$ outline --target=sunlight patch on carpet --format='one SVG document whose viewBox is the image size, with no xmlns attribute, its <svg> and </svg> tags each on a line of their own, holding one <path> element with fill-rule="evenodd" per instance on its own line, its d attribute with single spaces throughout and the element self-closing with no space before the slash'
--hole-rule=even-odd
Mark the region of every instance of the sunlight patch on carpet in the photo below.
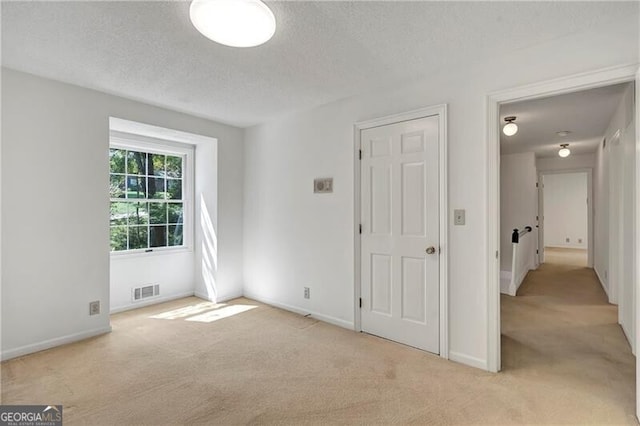
<svg viewBox="0 0 640 426">
<path fill-rule="evenodd" d="M 150 316 L 150 318 L 155 319 L 176 319 L 188 317 L 202 313 L 208 311 L 221 308 L 228 305 L 224 304 L 218 304 L 211 302 L 205 302 L 180 308 Z"/>
<path fill-rule="evenodd" d="M 192 317 L 186 318 L 186 321 L 202 322 L 207 323 L 212 322 L 248 311 L 258 307 L 254 305 L 231 305 L 226 307 L 218 309 L 198 315 Z"/>
</svg>

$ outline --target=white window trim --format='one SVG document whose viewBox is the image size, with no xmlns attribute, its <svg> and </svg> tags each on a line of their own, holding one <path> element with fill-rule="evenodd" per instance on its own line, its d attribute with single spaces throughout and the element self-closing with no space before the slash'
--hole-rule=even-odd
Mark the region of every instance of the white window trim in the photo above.
<svg viewBox="0 0 640 426">
<path fill-rule="evenodd" d="M 182 178 L 183 192 L 183 246 L 157 247 L 142 249 L 115 251 L 110 251 L 110 256 L 114 258 L 165 255 L 169 254 L 194 251 L 195 200 L 194 189 L 195 164 L 194 159 L 195 150 L 193 145 L 167 140 L 154 138 L 135 134 L 121 132 L 111 130 L 109 148 L 136 150 L 152 153 L 185 156 L 185 165 Z"/>
</svg>

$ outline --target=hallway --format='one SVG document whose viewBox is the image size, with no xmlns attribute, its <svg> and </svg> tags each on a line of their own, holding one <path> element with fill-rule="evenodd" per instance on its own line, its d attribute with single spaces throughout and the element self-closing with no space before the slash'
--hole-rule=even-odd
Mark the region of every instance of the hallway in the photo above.
<svg viewBox="0 0 640 426">
<path fill-rule="evenodd" d="M 501 296 L 502 371 L 553 387 L 564 389 L 562 413 L 558 412 L 558 418 L 566 418 L 567 413 L 580 406 L 584 409 L 586 397 L 594 413 L 608 413 L 608 417 L 592 417 L 593 422 L 619 424 L 623 422 L 635 424 L 635 359 L 621 328 L 617 323 L 618 307 L 610 304 L 593 270 L 579 265 L 583 263 L 580 253 L 556 253 L 552 250 L 547 256 L 547 262 L 529 273 L 519 290 L 517 297 Z"/>
</svg>

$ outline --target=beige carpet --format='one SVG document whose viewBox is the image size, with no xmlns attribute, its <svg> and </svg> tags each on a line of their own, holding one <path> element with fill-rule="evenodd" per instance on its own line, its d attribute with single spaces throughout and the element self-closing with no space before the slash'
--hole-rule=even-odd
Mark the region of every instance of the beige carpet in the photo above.
<svg viewBox="0 0 640 426">
<path fill-rule="evenodd" d="M 359 334 L 245 299 L 234 300 L 231 306 L 214 306 L 194 297 L 115 315 L 111 334 L 5 362 L 2 366 L 2 403 L 7 404 L 63 403 L 65 424 L 113 425 L 144 424 L 464 424 L 605 424 L 634 424 L 634 361 L 615 321 L 615 308 L 607 305 L 595 287 L 592 271 L 553 266 L 537 272 L 522 286 L 522 298 L 503 297 L 504 347 L 504 373 L 492 374 L 440 359 L 436 356 L 365 334 Z M 561 289 L 557 296 L 543 296 L 544 291 Z M 577 276 L 587 284 L 571 284 Z"/>
<path fill-rule="evenodd" d="M 588 251 L 584 249 L 563 248 L 555 247 L 545 247 L 545 263 L 569 265 L 586 267 L 588 264 Z"/>
<path fill-rule="evenodd" d="M 633 415 L 635 408 L 635 359 L 617 321 L 617 307 L 608 303 L 607 298 L 593 270 L 581 265 L 586 265 L 586 250 L 552 249 L 545 252 L 545 262 L 538 270 L 530 272 L 515 297 L 502 295 L 502 360 L 504 373 L 538 383 L 541 390 L 548 386 L 563 407 L 554 412 L 559 421 L 583 422 L 579 413 L 585 404 L 592 406 L 583 414 L 591 413 L 590 422 L 622 424 L 626 421 L 635 422 Z"/>
</svg>

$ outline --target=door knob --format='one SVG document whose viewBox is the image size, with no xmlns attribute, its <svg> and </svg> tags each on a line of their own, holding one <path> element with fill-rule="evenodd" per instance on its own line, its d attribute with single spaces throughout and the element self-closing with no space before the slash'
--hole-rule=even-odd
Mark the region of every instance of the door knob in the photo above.
<svg viewBox="0 0 640 426">
<path fill-rule="evenodd" d="M 435 251 L 435 247 L 431 246 L 427 248 L 426 251 L 427 254 L 434 254 L 436 250 Z"/>
</svg>

